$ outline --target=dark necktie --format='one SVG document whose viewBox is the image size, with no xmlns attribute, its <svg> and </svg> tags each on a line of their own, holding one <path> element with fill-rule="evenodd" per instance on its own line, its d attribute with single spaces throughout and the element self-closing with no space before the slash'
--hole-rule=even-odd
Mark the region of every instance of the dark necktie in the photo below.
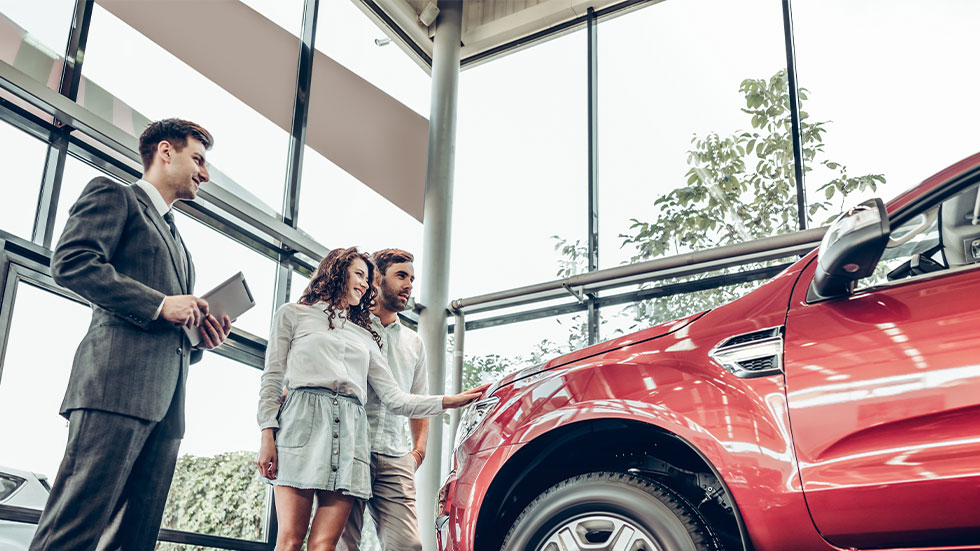
<svg viewBox="0 0 980 551">
<path fill-rule="evenodd" d="M 170 231 L 175 241 L 177 240 L 177 232 L 175 224 L 173 215 L 171 211 L 169 211 L 162 216 L 170 228 Z"/>
</svg>

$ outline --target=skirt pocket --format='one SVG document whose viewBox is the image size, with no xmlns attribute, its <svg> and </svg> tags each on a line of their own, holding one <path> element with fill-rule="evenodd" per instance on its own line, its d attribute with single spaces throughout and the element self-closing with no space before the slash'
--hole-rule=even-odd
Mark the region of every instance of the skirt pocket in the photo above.
<svg viewBox="0 0 980 551">
<path fill-rule="evenodd" d="M 290 392 L 287 397 L 279 416 L 280 427 L 276 437 L 276 443 L 278 448 L 295 448 L 305 446 L 310 440 L 315 419 L 315 406 L 303 393 Z"/>
</svg>

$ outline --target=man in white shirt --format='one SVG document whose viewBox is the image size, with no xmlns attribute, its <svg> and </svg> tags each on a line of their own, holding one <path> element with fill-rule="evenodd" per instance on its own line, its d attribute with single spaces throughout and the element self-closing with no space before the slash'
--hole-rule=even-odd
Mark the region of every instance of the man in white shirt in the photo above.
<svg viewBox="0 0 980 551">
<path fill-rule="evenodd" d="M 373 496 L 366 504 L 375 523 L 379 540 L 386 551 L 421 551 L 415 500 L 414 474 L 424 459 L 430 419 L 409 419 L 392 413 L 381 404 L 373 389 L 369 389 L 365 407 L 370 428 L 372 489 Z M 397 314 L 405 309 L 412 291 L 414 280 L 413 254 L 399 249 L 385 249 L 372 254 L 380 275 L 378 301 L 372 312 L 372 325 L 382 337 L 382 349 L 394 377 L 403 391 L 415 394 L 428 394 L 425 352 L 421 338 L 413 331 L 399 323 Z M 365 502 L 358 500 L 354 504 L 337 551 L 355 551 L 359 549 Z"/>
</svg>

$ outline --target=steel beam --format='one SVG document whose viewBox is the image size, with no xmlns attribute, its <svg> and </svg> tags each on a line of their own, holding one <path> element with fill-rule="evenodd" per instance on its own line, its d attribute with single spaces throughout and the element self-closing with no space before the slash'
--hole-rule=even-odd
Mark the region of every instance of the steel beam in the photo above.
<svg viewBox="0 0 980 551">
<path fill-rule="evenodd" d="M 590 273 L 598 270 L 599 249 L 598 244 L 598 198 L 599 194 L 598 183 L 598 83 L 597 22 L 595 10 L 590 7 L 587 11 L 587 112 L 588 144 L 588 185 L 587 268 Z M 596 304 L 596 293 L 590 293 L 586 301 L 587 312 L 588 344 L 595 344 L 599 339 L 600 312 Z"/>
<path fill-rule="evenodd" d="M 481 311 L 555 299 L 568 295 L 566 288 L 579 289 L 586 293 L 659 279 L 701 273 L 730 266 L 788 257 L 806 252 L 817 246 L 827 228 L 821 227 L 752 241 L 656 259 L 639 263 L 614 267 L 589 273 L 573 275 L 565 278 L 472 297 L 456 299 L 451 304 L 451 308 L 464 309 L 471 314 L 477 311 L 469 308 L 478 305 L 487 305 Z"/>
<path fill-rule="evenodd" d="M 458 86 L 461 47 L 462 5 L 456 0 L 439 1 L 440 14 L 437 19 L 433 53 L 432 85 L 426 181 L 423 217 L 423 279 L 421 289 L 421 303 L 429 306 L 420 313 L 419 332 L 426 348 L 430 391 L 442 395 L 445 382 L 447 320 L 444 307 L 449 301 L 448 291 L 450 259 Z M 419 471 L 417 503 L 423 549 L 436 549 L 433 505 L 436 501 L 439 487 L 442 480 L 443 424 L 438 418 L 430 426 L 427 449 L 430 460 L 423 463 Z"/>
<path fill-rule="evenodd" d="M 807 229 L 807 212 L 804 179 L 805 169 L 802 143 L 801 110 L 796 65 L 795 44 L 791 4 L 791 0 L 782 0 L 782 7 L 785 49 L 787 64 L 788 89 L 790 108 L 794 159 L 794 177 L 796 186 L 799 230 Z"/>
<path fill-rule="evenodd" d="M 48 141 L 48 148 L 38 200 L 32 234 L 33 241 L 47 248 L 51 247 L 64 170 L 69 144 L 70 127 L 62 125 L 60 120 L 55 119 L 56 128 L 51 132 Z M 82 66 L 94 4 L 94 0 L 76 0 L 71 29 L 63 60 L 59 89 L 60 94 L 72 101 L 76 101 L 81 78 Z"/>
</svg>

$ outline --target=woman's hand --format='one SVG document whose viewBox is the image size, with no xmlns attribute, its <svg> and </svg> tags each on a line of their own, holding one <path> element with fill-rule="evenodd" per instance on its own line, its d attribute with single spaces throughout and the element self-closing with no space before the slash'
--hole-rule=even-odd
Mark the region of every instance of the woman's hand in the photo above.
<svg viewBox="0 0 980 551">
<path fill-rule="evenodd" d="M 276 479 L 278 464 L 277 452 L 274 437 L 274 429 L 270 428 L 262 429 L 260 448 L 256 462 L 260 475 L 267 479 L 272 480 Z"/>
<path fill-rule="evenodd" d="M 443 396 L 442 405 L 444 409 L 452 409 L 464 406 L 480 398 L 484 392 L 490 385 L 490 382 L 455 395 L 449 395 Z"/>
</svg>

